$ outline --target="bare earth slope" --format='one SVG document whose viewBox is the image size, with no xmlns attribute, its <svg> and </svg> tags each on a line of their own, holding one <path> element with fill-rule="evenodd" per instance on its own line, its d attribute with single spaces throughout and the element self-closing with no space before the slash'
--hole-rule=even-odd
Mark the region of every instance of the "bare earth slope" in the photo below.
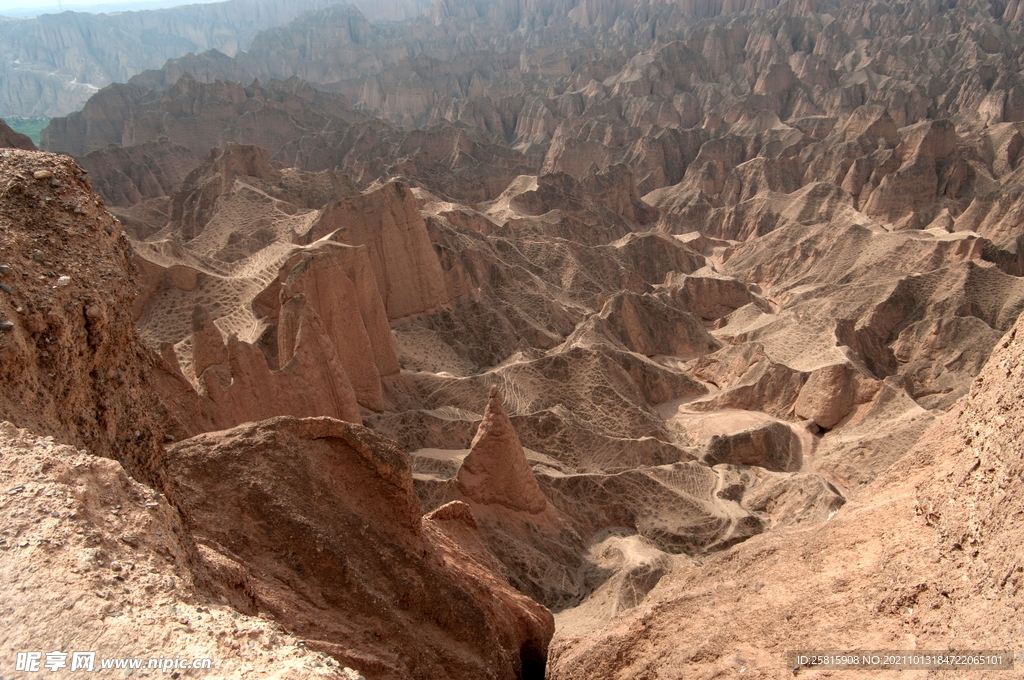
<svg viewBox="0 0 1024 680">
<path fill-rule="evenodd" d="M 0 321 L 0 368 L 5 386 L 0 401 L 2 417 L 41 436 L 49 435 L 126 463 L 131 471 L 153 483 L 159 474 L 157 458 L 166 432 L 182 433 L 182 426 L 160 403 L 150 385 L 160 379 L 161 369 L 155 354 L 136 340 L 130 307 L 136 291 L 129 244 L 119 225 L 92 192 L 82 170 L 71 159 L 53 154 L 4 149 L 0 153 L 4 199 L 0 205 L 3 227 Z"/>
<path fill-rule="evenodd" d="M 337 544 L 303 508 L 304 465 L 329 461 L 330 441 L 373 438 L 361 424 L 398 443 L 399 492 L 393 506 L 440 513 L 471 556 L 560 617 L 559 650 L 552 671 L 564 677 L 778 674 L 784 645 L 894 648 L 959 644 L 958 621 L 979 646 L 1007 646 L 1015 616 L 997 614 L 1012 596 L 981 601 L 947 566 L 979 569 L 958 533 L 972 521 L 959 516 L 999 489 L 957 474 L 966 454 L 946 450 L 976 422 L 975 448 L 1010 415 L 969 410 L 989 398 L 974 381 L 1013 351 L 1001 345 L 1024 311 L 1022 35 L 1016 9 L 997 2 L 580 2 L 485 3 L 445 0 L 426 19 L 377 25 L 352 8 L 331 8 L 259 35 L 245 55 L 192 55 L 95 94 L 80 112 L 51 122 L 43 143 L 81 155 L 129 235 L 140 288 L 132 313 L 178 437 L 174 478 L 195 512 L 182 508 L 219 574 L 219 596 L 275 611 L 341 660 L 360 668 L 355 652 L 331 647 L 347 635 L 368 641 L 360 659 L 382 673 L 436 672 L 448 651 L 408 659 L 372 645 L 385 626 L 372 616 L 345 626 L 319 611 L 363 597 L 318 581 L 317 569 L 377 574 L 399 603 L 425 615 L 433 606 L 406 594 L 430 569 L 417 563 L 407 581 L 337 559 Z M 503 622 L 492 639 L 466 638 L 458 668 L 471 674 L 492 645 L 521 646 L 501 672 L 538 663 L 543 616 L 502 589 L 505 608 L 477 612 Z M 205 484 L 239 510 L 267 514 L 262 525 L 224 523 L 255 542 L 286 542 L 282 527 L 298 522 L 327 557 L 296 544 L 283 564 L 220 531 Z M 378 542 L 431 552 L 429 521 L 413 537 L 373 517 Z M 265 507 L 261 472 L 286 479 L 296 512 Z M 1000 584 L 1013 583 L 1018 566 L 1010 549 L 991 556 Z M 341 488 L 329 487 L 339 524 L 359 528 Z M 245 447 L 263 448 L 268 435 L 292 442 L 254 461 L 237 460 Z M 212 473 L 225 466 L 246 482 L 244 492 Z M 324 415 L 345 435 L 311 436 Z M 33 179 L 30 204 L 57 187 Z M 291 472 L 273 466 L 289 451 L 299 461 Z M 270 581 L 319 585 L 278 592 Z"/>
<path fill-rule="evenodd" d="M 172 353 L 163 358 L 142 344 L 131 323 L 138 271 L 131 263 L 127 237 L 90 188 L 81 168 L 66 156 L 6 149 L 0 151 L 0 184 L 3 188 L 0 285 L 0 348 L 5 388 L 0 407 L 0 480 L 5 491 L 0 499 L 0 571 L 6 595 L 0 642 L 6 658 L 37 649 L 96 652 L 98 658 L 187 656 L 212 660 L 205 677 L 356 677 L 338 659 L 380 678 L 460 677 L 511 680 L 544 662 L 553 627 L 551 612 L 512 589 L 498 572 L 467 506 L 452 503 L 424 517 L 415 491 L 408 457 L 395 443 L 359 425 L 330 418 L 279 418 L 224 432 L 210 432 L 221 415 L 180 374 Z M 298 316 L 295 357 L 325 338 L 314 310 Z M 169 442 L 199 431 L 206 433 L 168 446 Z M 320 367 L 320 362 L 298 363 L 303 371 Z M 361 277 L 373 279 L 367 262 Z M 303 279 L 288 276 L 284 288 Z"/>
<path fill-rule="evenodd" d="M 0 424 L 0 476 L 5 492 L 0 503 L 0 580 L 4 585 L 5 608 L 0 626 L 0 642 L 7 669 L 13 668 L 17 653 L 65 651 L 66 671 L 73 667 L 73 652 L 95 652 L 94 671 L 101 674 L 102 659 L 140 658 L 144 669 L 152 659 L 210 659 L 209 670 L 188 670 L 190 677 L 235 678 L 351 678 L 334 659 L 301 646 L 299 640 L 265 617 L 245 615 L 203 595 L 189 561 L 193 548 L 181 535 L 181 520 L 175 508 L 160 494 L 132 479 L 118 463 L 19 429 L 5 421 Z"/>
<path fill-rule="evenodd" d="M 698 561 L 682 560 L 638 608 L 597 632 L 574 614 L 565 614 L 550 670 L 553 678 L 717 677 L 745 673 L 743 677 L 792 678 L 783 653 L 789 649 L 1003 649 L 1019 637 L 1022 572 L 1018 547 L 1024 531 L 1014 500 L 1020 493 L 1024 423 L 1016 406 L 1024 392 L 1024 324 L 1019 323 L 1002 340 L 967 395 L 929 429 L 915 448 L 824 524 L 782 530 L 752 539 L 728 552 Z M 904 677 L 908 672 L 873 672 L 873 677 Z M 1005 672 L 975 672 L 971 677 L 1003 677 Z"/>
</svg>

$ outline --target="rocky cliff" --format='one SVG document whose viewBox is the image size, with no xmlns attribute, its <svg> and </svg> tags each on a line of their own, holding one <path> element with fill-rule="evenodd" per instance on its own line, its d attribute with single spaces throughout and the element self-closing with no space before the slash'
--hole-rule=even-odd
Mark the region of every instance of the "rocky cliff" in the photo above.
<svg viewBox="0 0 1024 680">
<path fill-rule="evenodd" d="M 158 458 L 164 434 L 179 430 L 150 387 L 160 370 L 156 356 L 137 341 L 130 310 L 136 290 L 129 241 L 115 218 L 107 213 L 98 197 L 93 194 L 83 170 L 67 157 L 4 148 L 0 154 L 5 187 L 0 205 L 4 222 L 3 249 L 0 253 L 2 372 L 6 387 L 1 401 L 4 418 L 41 436 L 55 436 L 59 440 L 119 460 L 140 478 L 158 485 Z"/>
<path fill-rule="evenodd" d="M 99 14 L 72 11 L 0 22 L 0 51 L 4 56 L 0 64 L 0 111 L 5 115 L 34 116 L 64 115 L 79 108 L 93 93 L 112 83 L 122 82 L 147 69 L 160 68 L 167 60 L 193 52 L 212 50 L 231 56 L 247 48 L 256 33 L 289 21 L 303 12 L 332 4 L 324 0 L 306 0 L 288 3 L 263 0 L 231 0 L 224 2 L 183 6 L 165 9 Z"/>
<path fill-rule="evenodd" d="M 166 196 L 178 187 L 196 163 L 196 157 L 189 149 L 171 143 L 165 139 L 127 147 L 114 144 L 81 157 L 81 164 L 93 177 L 92 186 L 112 205 L 131 206 L 144 200 Z"/>
<path fill-rule="evenodd" d="M 0 147 L 15 148 L 25 150 L 36 150 L 35 145 L 28 136 L 14 131 L 4 121 L 0 120 Z"/>
<path fill-rule="evenodd" d="M 216 663 L 200 674 L 240 678 L 258 669 L 283 677 L 362 677 L 339 661 L 379 678 L 449 677 L 514 679 L 543 668 L 553 624 L 550 612 L 507 585 L 483 545 L 470 512 L 456 503 L 422 517 L 407 456 L 397 444 L 365 428 L 328 417 L 272 419 L 225 432 L 211 432 L 225 419 L 251 420 L 274 409 L 274 384 L 291 412 L 304 408 L 359 419 L 355 392 L 324 399 L 346 385 L 346 367 L 329 339 L 362 319 L 378 335 L 386 321 L 368 262 L 355 247 L 321 245 L 290 257 L 269 305 L 279 302 L 279 325 L 295 335 L 279 334 L 282 370 L 271 370 L 259 350 L 230 338 L 227 344 L 201 307 L 192 314 L 194 358 L 208 389 L 198 395 L 180 372 L 172 351 L 159 356 L 141 342 L 132 325 L 133 298 L 151 274 L 132 265 L 128 239 L 71 158 L 5 148 L 0 156 L 4 229 L 0 241 L 0 339 L 4 385 L 0 446 L 4 487 L 0 571 L 20 588 L 10 601 L 20 615 L 0 632 L 2 643 L 13 650 L 54 646 L 97 652 L 97 669 L 103 658 L 168 654 L 168 648 Z M 357 279 L 347 302 L 315 292 L 341 270 Z M 187 286 L 189 272 L 164 272 L 168 282 Z M 252 643 L 239 649 L 236 636 L 245 633 Z M 377 353 L 384 370 L 392 370 L 385 352 Z M 324 580 L 311 590 L 310 573 Z"/>
<path fill-rule="evenodd" d="M 262 148 L 231 145 L 213 152 L 183 182 L 156 223 L 137 216 L 150 239 L 135 246 L 144 288 L 135 305 L 140 330 L 153 347 L 163 347 L 208 400 L 217 424 L 227 427 L 276 415 L 327 415 L 358 423 L 360 406 L 379 412 L 384 406 L 383 380 L 400 371 L 387 321 L 435 307 L 447 299 L 437 259 L 429 245 L 426 229 L 408 190 L 396 184 L 360 195 L 345 178 L 330 172 L 277 171 Z M 384 256 L 393 250 L 407 254 L 402 260 Z M 238 228 L 241 216 L 248 224 L 243 234 Z"/>
<path fill-rule="evenodd" d="M 423 678 L 440 675 L 470 678 L 523 678 L 523 668 L 544 659 L 553 627 L 551 613 L 510 588 L 493 570 L 486 552 L 481 549 L 472 517 L 464 508 L 449 505 L 422 518 L 406 457 L 393 443 L 364 428 L 323 418 L 302 420 L 279 419 L 195 438 L 172 446 L 167 457 L 187 525 L 197 540 L 200 561 L 212 576 L 212 590 L 244 614 L 266 613 L 304 640 L 307 648 L 328 653 L 368 676 L 386 678 Z M 240 518 L 236 526 L 224 523 L 225 516 Z M 267 504 L 260 498 L 278 498 Z"/>
<path fill-rule="evenodd" d="M 557 611 L 560 633 L 553 673 L 574 677 L 757 673 L 777 678 L 777 651 L 763 631 L 798 645 L 822 626 L 836 647 L 898 648 L 920 639 L 945 648 L 960 621 L 986 646 L 1012 634 L 997 615 L 1015 605 L 1009 590 L 961 590 L 926 563 L 983 570 L 954 548 L 999 503 L 982 472 L 947 475 L 996 431 L 944 454 L 933 446 L 935 432 L 965 434 L 942 419 L 963 412 L 982 367 L 1013 369 L 1004 341 L 1024 310 L 1020 207 L 1019 28 L 1003 3 L 685 2 L 478 3 L 436 2 L 430 19 L 378 25 L 351 9 L 327 9 L 261 35 L 244 55 L 197 54 L 96 94 L 79 114 L 52 121 L 45 140 L 97 161 L 91 180 L 126 203 L 133 190 L 144 200 L 113 208 L 130 238 L 142 288 L 133 310 L 140 336 L 160 355 L 162 403 L 173 405 L 184 435 L 237 425 L 226 435 L 207 435 L 219 465 L 234 464 L 230 451 L 311 431 L 321 417 L 362 442 L 360 423 L 401 444 L 403 496 L 389 496 L 400 510 L 416 501 L 445 527 L 420 527 L 445 546 L 446 536 L 532 599 Z M 519 668 L 536 670 L 543 651 L 523 610 L 502 591 L 503 609 L 484 612 L 520 632 Z M 296 548 L 293 562 L 246 573 L 254 604 L 271 602 L 263 572 L 290 583 L 316 559 Z M 219 565 L 249 549 L 219 533 L 209 506 L 193 518 Z M 942 488 L 982 514 L 970 518 L 931 506 L 912 518 L 910 497 L 934 501 Z M 805 591 L 814 602 L 871 602 L 848 616 L 811 611 L 794 599 Z M 341 629 L 315 618 L 315 596 L 279 597 L 332 635 Z M 373 651 L 365 668 L 400 673 L 415 662 Z M 182 148 L 203 161 L 172 187 Z M 190 443 L 178 479 L 212 453 Z M 1015 567 L 992 551 L 985 562 L 1009 584 Z M 388 525 L 381 541 L 426 548 Z M 982 467 L 992 480 L 1015 468 L 1001 458 Z M 965 622 L 971 603 L 990 596 L 977 623 Z M 1014 526 L 990 520 L 995 536 L 1009 544 Z M 903 555 L 892 522 L 915 548 Z M 748 629 L 739 623 L 747 606 L 759 613 Z M 262 515 L 270 537 L 283 517 Z M 372 616 L 358 631 L 384 634 Z M 1011 418 L 982 409 L 977 421 Z M 266 495 L 255 479 L 247 488 L 254 498 Z M 274 427 L 247 422 L 283 416 Z"/>
</svg>

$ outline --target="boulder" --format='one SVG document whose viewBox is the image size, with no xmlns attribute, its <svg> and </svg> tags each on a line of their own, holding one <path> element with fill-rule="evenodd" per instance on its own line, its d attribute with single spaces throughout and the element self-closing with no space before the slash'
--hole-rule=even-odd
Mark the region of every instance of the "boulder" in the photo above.
<svg viewBox="0 0 1024 680">
<path fill-rule="evenodd" d="M 726 463 L 737 465 L 759 466 L 774 471 L 790 471 L 799 469 L 802 464 L 801 445 L 798 438 L 791 427 L 781 422 L 772 422 L 763 426 L 727 435 L 717 435 L 712 438 L 708 445 L 704 460 L 711 465 Z"/>
</svg>

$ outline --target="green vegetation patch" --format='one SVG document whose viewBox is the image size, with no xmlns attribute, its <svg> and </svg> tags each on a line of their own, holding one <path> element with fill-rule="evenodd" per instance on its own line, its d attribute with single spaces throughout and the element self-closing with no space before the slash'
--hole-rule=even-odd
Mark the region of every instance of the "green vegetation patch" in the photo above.
<svg viewBox="0 0 1024 680">
<path fill-rule="evenodd" d="M 17 132 L 27 135 L 38 148 L 40 145 L 40 132 L 50 121 L 50 117 L 30 117 L 26 118 L 18 117 L 3 118 L 8 126 Z"/>
</svg>

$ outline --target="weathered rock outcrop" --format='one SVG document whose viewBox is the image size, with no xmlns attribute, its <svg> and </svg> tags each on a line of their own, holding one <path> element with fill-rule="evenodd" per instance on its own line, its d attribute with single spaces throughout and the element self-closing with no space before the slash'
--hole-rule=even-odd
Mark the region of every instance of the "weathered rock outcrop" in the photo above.
<svg viewBox="0 0 1024 680">
<path fill-rule="evenodd" d="M 17 132 L 10 128 L 4 120 L 0 119 L 0 148 L 14 148 L 33 151 L 36 150 L 35 145 L 28 136 Z"/>
<path fill-rule="evenodd" d="M 280 172 L 272 166 L 266 151 L 258 147 L 227 144 L 223 150 L 214 148 L 207 155 L 203 162 L 189 172 L 179 190 L 175 192 L 170 202 L 170 220 L 176 233 L 180 235 L 181 240 L 188 241 L 198 237 L 212 217 L 217 199 L 234 190 L 236 177 L 245 178 L 249 181 L 257 180 L 262 188 L 280 183 Z"/>
<path fill-rule="evenodd" d="M 162 140 L 145 143 L 130 147 L 112 145 L 85 155 L 80 161 L 82 165 L 90 174 L 93 187 L 111 206 L 131 206 L 143 200 L 166 196 L 178 188 L 196 164 L 196 157 L 186 148 Z"/>
<path fill-rule="evenodd" d="M 241 342 L 232 334 L 225 342 L 201 307 L 197 307 L 193 319 L 192 347 L 196 356 L 211 363 L 196 375 L 201 395 L 207 399 L 216 427 L 225 428 L 245 422 L 286 414 L 302 417 L 326 416 L 357 423 L 361 419 L 355 392 L 333 345 L 328 338 L 323 321 L 299 294 L 289 299 L 282 308 L 280 327 L 293 334 L 287 359 L 278 370 L 271 370 L 262 351 L 250 344 Z M 199 371 L 204 364 L 193 363 L 193 371 Z M 213 363 L 216 358 L 224 357 L 222 363 Z"/>
<path fill-rule="evenodd" d="M 359 403 L 374 411 L 383 411 L 381 378 L 398 374 L 400 368 L 393 344 L 384 306 L 376 286 L 376 280 L 366 248 L 347 246 L 330 241 L 321 241 L 316 250 L 304 250 L 293 256 L 282 266 L 276 280 L 254 299 L 253 304 L 265 322 L 277 325 L 276 365 L 283 366 L 295 355 L 300 321 L 295 315 L 295 308 L 304 306 L 291 300 L 301 296 L 308 307 L 321 319 L 324 331 L 336 350 Z"/>
<path fill-rule="evenodd" d="M 245 613 L 265 613 L 305 640 L 307 648 L 323 651 L 369 675 L 386 678 L 420 678 L 440 674 L 452 677 L 519 678 L 526 667 L 543 662 L 553 627 L 551 613 L 510 588 L 493 570 L 488 554 L 481 548 L 471 513 L 453 504 L 422 518 L 405 454 L 390 441 L 364 428 L 325 418 L 305 419 L 281 418 L 197 437 L 170 447 L 168 463 L 187 528 L 197 540 L 200 566 L 209 576 L 209 591 Z M 400 651 L 416 648 L 415 656 Z"/>
<path fill-rule="evenodd" d="M 798 440 L 791 428 L 781 423 L 775 422 L 767 425 L 725 436 L 716 436 L 711 439 L 705 459 L 708 464 L 713 465 L 724 463 L 736 465 L 756 466 L 775 471 L 789 471 L 799 469 L 801 465 Z"/>
<path fill-rule="evenodd" d="M 830 429 L 842 420 L 851 410 L 854 404 L 857 388 L 849 364 L 834 364 L 812 372 L 801 389 L 794 406 L 794 412 L 798 417 L 810 419 L 820 427 Z"/>
<path fill-rule="evenodd" d="M 584 541 L 548 501 L 535 476 L 510 420 L 504 411 L 500 391 L 492 386 L 485 411 L 468 451 L 441 451 L 432 449 L 413 456 L 417 493 L 426 508 L 438 507 L 455 499 L 479 527 L 481 539 L 503 573 L 515 587 L 535 600 L 553 607 L 563 607 L 577 599 L 579 594 L 573 571 L 579 563 Z"/>
<path fill-rule="evenodd" d="M 359 223 L 345 221 L 345 228 L 308 243 L 323 212 L 307 207 L 307 202 L 332 201 L 355 190 L 343 175 L 274 169 L 264 149 L 233 145 L 213 151 L 169 199 L 169 213 L 148 241 L 135 244 L 144 288 L 135 310 L 145 337 L 155 347 L 174 344 L 180 366 L 209 400 L 219 428 L 278 415 L 323 415 L 359 422 L 359 406 L 378 412 L 385 407 L 382 380 L 400 371 L 371 253 L 381 254 L 383 247 L 403 250 L 407 239 L 414 254 L 404 263 L 410 267 L 425 256 L 436 262 L 417 211 L 404 217 L 415 224 L 405 224 L 394 215 L 404 203 L 366 202 L 367 213 L 357 213 L 367 227 L 355 235 L 370 242 L 345 244 Z M 424 295 L 413 279 L 393 265 L 387 271 L 393 296 Z M 182 305 L 203 306 L 199 323 L 182 313 Z M 368 221 L 391 225 L 382 235 Z M 252 216 L 252 221 L 237 225 L 238 215 Z M 415 221 L 422 239 L 416 240 Z"/>
<path fill-rule="evenodd" d="M 127 239 L 112 216 L 105 212 L 73 160 L 48 154 L 4 149 L 0 165 L 6 188 L 0 208 L 5 226 L 0 248 L 14 264 L 0 267 L 0 349 L 6 389 L 0 407 L 5 418 L 33 425 L 47 437 L 0 423 L 4 517 L 0 548 L 18 558 L 0 560 L 0 573 L 21 587 L 12 600 L 26 612 L 0 633 L 3 644 L 47 646 L 55 641 L 113 656 L 134 644 L 180 644 L 180 649 L 217 663 L 217 676 L 240 677 L 258 670 L 293 677 L 351 678 L 358 674 L 337 664 L 338 658 L 374 676 L 403 679 L 438 676 L 510 680 L 543 670 L 553 626 L 550 612 L 509 587 L 484 549 L 468 508 L 455 504 L 422 518 L 406 454 L 392 442 L 360 426 L 329 418 L 282 418 L 191 438 L 164 449 L 174 439 L 228 420 L 258 417 L 286 402 L 293 411 L 360 416 L 340 362 L 320 318 L 297 287 L 305 260 L 293 261 L 279 313 L 279 326 L 295 330 L 290 359 L 280 370 L 270 370 L 260 349 L 222 333 L 200 306 L 192 314 L 193 371 L 198 371 L 208 392 L 200 400 L 178 371 L 177 358 L 167 345 L 159 357 L 140 342 L 132 327 L 133 274 Z M 229 629 L 252 636 L 244 651 L 223 641 Z M 19 518 L 28 510 L 47 519 L 27 526 Z M 378 296 L 375 319 L 385 319 Z M 187 276 L 167 275 L 187 287 Z"/>
<path fill-rule="evenodd" d="M 303 238 L 309 243 L 332 233 L 339 242 L 366 247 L 380 294 L 390 319 L 398 319 L 427 311 L 450 300 L 438 259 L 431 246 L 430 239 L 410 187 L 400 182 L 392 182 L 376 190 L 328 204 Z"/>
<path fill-rule="evenodd" d="M 1024 389 L 1022 326 L 1019 322 L 1002 340 L 965 398 L 931 427 L 915 448 L 825 524 L 770 532 L 700 564 L 679 560 L 642 606 L 596 633 L 557 640 L 549 675 L 556 678 L 635 677 L 639 674 L 716 673 L 776 674 L 779 648 L 796 649 L 816 644 L 837 648 L 881 646 L 912 634 L 919 647 L 943 649 L 947 646 L 999 647 L 1012 637 L 1010 612 L 1022 604 L 1015 548 L 1022 530 L 1020 516 L 1010 507 L 1021 483 L 1020 439 L 1024 426 L 1014 405 Z M 900 670 L 880 671 L 882 677 L 898 677 Z M 736 587 L 750 591 L 749 596 L 736 599 Z M 802 621 L 800 626 L 786 625 L 787 618 Z"/>
<path fill-rule="evenodd" d="M 5 388 L 0 396 L 0 412 L 8 422 L 123 462 L 130 472 L 154 484 L 158 475 L 159 457 L 165 433 L 181 434 L 151 388 L 162 368 L 157 357 L 138 341 L 130 311 L 136 287 L 131 272 L 131 246 L 114 218 L 101 207 L 81 169 L 72 159 L 51 154 L 5 149 L 0 154 L 0 173 L 5 187 L 0 212 L 4 225 L 0 265 L 0 371 Z"/>
<path fill-rule="evenodd" d="M 497 387 L 492 387 L 484 414 L 470 448 L 470 452 L 463 461 L 456 476 L 456 487 L 460 493 L 482 505 L 499 504 L 510 509 L 535 514 L 542 512 L 547 505 L 547 501 L 527 463 L 526 456 L 513 427 L 502 407 L 502 397 Z"/>
</svg>

